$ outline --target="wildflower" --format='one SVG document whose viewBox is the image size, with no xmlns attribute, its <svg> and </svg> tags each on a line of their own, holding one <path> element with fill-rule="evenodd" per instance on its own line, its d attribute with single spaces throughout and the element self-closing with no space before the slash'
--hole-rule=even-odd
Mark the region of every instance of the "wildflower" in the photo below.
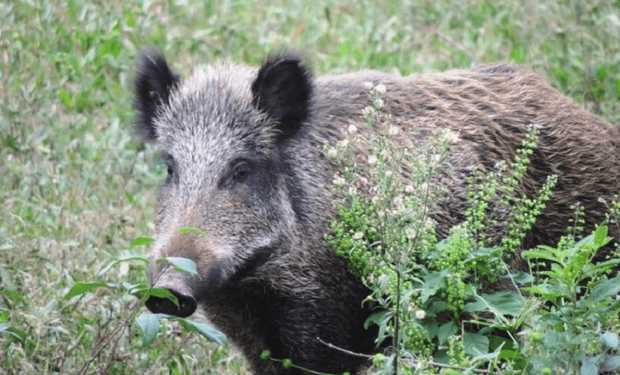
<svg viewBox="0 0 620 375">
<path fill-rule="evenodd" d="M 413 186 L 411 185 L 407 185 L 405 189 L 405 192 L 408 193 L 413 193 L 415 190 Z"/>
<path fill-rule="evenodd" d="M 370 155 L 368 158 L 368 163 L 369 165 L 373 165 L 377 163 L 378 159 L 375 155 Z"/>
<path fill-rule="evenodd" d="M 459 139 L 459 134 L 450 130 L 451 129 L 446 129 L 444 135 L 443 135 L 446 142 L 450 144 L 455 144 L 459 142 L 460 138 Z"/>
<path fill-rule="evenodd" d="M 375 89 L 376 91 L 382 94 L 386 92 L 386 86 L 384 84 L 380 84 L 375 87 Z"/>
<path fill-rule="evenodd" d="M 425 318 L 426 316 L 426 312 L 423 310 L 417 310 L 415 313 L 415 315 L 416 319 L 420 320 Z"/>
<path fill-rule="evenodd" d="M 393 172 L 390 170 L 385 172 L 385 176 L 389 178 L 392 176 Z"/>
<path fill-rule="evenodd" d="M 355 240 L 360 240 L 364 237 L 364 233 L 362 232 L 356 232 L 353 236 L 352 238 Z"/>
<path fill-rule="evenodd" d="M 371 82 L 368 81 L 363 83 L 364 88 L 368 90 L 371 90 L 374 86 L 372 82 Z"/>
<path fill-rule="evenodd" d="M 347 184 L 346 183 L 345 179 L 339 176 L 338 176 L 334 178 L 333 184 L 338 186 L 343 185 Z"/>
<path fill-rule="evenodd" d="M 392 126 L 388 128 L 388 134 L 389 136 L 393 136 L 397 135 L 399 131 L 398 127 L 394 126 Z"/>
<path fill-rule="evenodd" d="M 330 148 L 328 151 L 327 156 L 328 154 L 328 158 L 333 159 L 335 159 L 336 158 L 338 153 L 336 149 L 337 148 Z"/>
<path fill-rule="evenodd" d="M 348 126 L 348 132 L 351 134 L 356 132 L 357 130 L 356 126 L 352 124 Z"/>
<path fill-rule="evenodd" d="M 375 104 L 378 109 L 383 109 L 385 107 L 385 103 L 384 103 L 383 99 L 379 98 L 380 99 L 377 99 Z"/>
<path fill-rule="evenodd" d="M 338 146 L 342 148 L 347 148 L 348 144 L 349 144 L 349 140 L 347 139 L 345 139 L 343 140 L 339 142 L 338 141 Z"/>
</svg>

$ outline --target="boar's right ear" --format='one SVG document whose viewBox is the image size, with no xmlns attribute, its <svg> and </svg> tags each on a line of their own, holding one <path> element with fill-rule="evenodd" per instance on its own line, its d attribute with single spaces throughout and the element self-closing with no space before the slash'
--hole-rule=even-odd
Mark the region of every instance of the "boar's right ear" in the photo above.
<svg viewBox="0 0 620 375">
<path fill-rule="evenodd" d="M 145 141 L 153 141 L 156 137 L 154 122 L 159 107 L 163 104 L 168 103 L 169 93 L 174 86 L 180 82 L 180 77 L 172 72 L 167 63 L 163 55 L 154 49 L 150 49 L 142 53 L 140 58 L 141 62 L 138 72 L 134 80 L 136 96 L 135 101 L 135 108 L 137 112 L 136 125 L 142 136 Z"/>
<path fill-rule="evenodd" d="M 271 57 L 260 69 L 256 78 L 251 87 L 253 95 L 253 104 L 259 109 L 265 112 L 278 123 L 277 129 L 281 131 L 280 139 L 287 139 L 294 135 L 300 128 L 303 122 L 308 118 L 310 111 L 310 100 L 312 92 L 312 84 L 309 71 L 297 56 L 286 55 Z"/>
</svg>

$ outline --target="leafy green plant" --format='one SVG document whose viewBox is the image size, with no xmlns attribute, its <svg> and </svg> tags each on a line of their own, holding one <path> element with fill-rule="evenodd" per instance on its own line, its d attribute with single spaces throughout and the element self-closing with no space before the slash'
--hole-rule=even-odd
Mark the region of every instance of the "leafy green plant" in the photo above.
<svg viewBox="0 0 620 375">
<path fill-rule="evenodd" d="M 88 374 L 92 362 L 104 350 L 115 350 L 115 340 L 126 330 L 130 330 L 134 323 L 140 329 L 141 346 L 135 349 L 147 347 L 154 342 L 161 329 L 161 320 L 177 321 L 186 332 L 200 334 L 208 340 L 221 345 L 227 343 L 225 336 L 220 332 L 205 324 L 184 318 L 175 317 L 164 314 L 152 314 L 146 311 L 137 316 L 144 308 L 145 303 L 151 296 L 168 299 L 178 306 L 178 299 L 168 289 L 155 288 L 146 283 L 131 284 L 127 282 L 118 283 L 100 282 L 77 282 L 63 298 L 68 299 L 80 296 L 86 293 L 91 293 L 103 288 L 109 289 L 122 294 L 135 297 L 136 301 L 130 307 L 128 316 L 123 320 L 108 334 L 100 338 L 92 351 L 88 360 L 86 360 L 78 374 Z M 195 263 L 191 259 L 175 257 L 168 257 L 155 260 L 155 264 L 165 264 L 162 274 L 172 268 L 178 272 L 186 272 L 193 276 L 197 275 Z M 128 262 L 138 262 L 148 267 L 150 261 L 146 257 L 130 254 L 111 263 L 100 272 L 100 276 L 117 266 L 121 266 Z M 130 248 L 137 246 L 150 244 L 154 239 L 146 237 L 139 237 L 130 243 Z M 181 233 L 197 233 L 205 236 L 204 231 L 197 228 L 181 228 Z M 106 367 L 111 367 L 108 363 Z"/>
<path fill-rule="evenodd" d="M 519 197 L 517 192 L 537 143 L 539 129 L 533 124 L 509 169 L 501 164 L 487 175 L 474 170 L 469 180 L 469 209 L 462 224 L 452 228 L 448 237 L 437 243 L 430 214 L 439 200 L 439 188 L 432 182 L 438 176 L 454 136 L 438 133 L 423 146 L 418 143 L 415 150 L 400 147 L 394 137 L 397 133 L 380 97 L 384 87 L 370 87 L 370 96 L 373 106 L 364 110 L 365 123 L 384 133 L 368 141 L 367 149 L 360 148 L 355 128 L 349 128 L 349 138 L 333 146 L 325 145 L 328 156 L 342 165 L 343 174 L 335 178 L 335 187 L 342 197 L 335 202 L 340 217 L 332 223 L 332 233 L 326 240 L 338 254 L 348 260 L 350 271 L 363 280 L 373 293 L 366 299 L 378 310 L 366 323 L 379 325 L 378 346 L 388 340 L 390 350 L 373 359 L 376 373 L 403 374 L 442 368 L 445 373 L 480 371 L 511 374 L 535 372 L 554 362 L 554 356 L 572 358 L 572 364 L 607 369 L 615 366 L 616 360 L 613 334 L 599 327 L 617 326 L 618 300 L 612 299 L 620 290 L 619 278 L 606 279 L 606 275 L 620 264 L 620 259 L 614 258 L 593 264 L 597 250 L 609 243 L 606 226 L 599 227 L 595 233 L 577 242 L 575 237 L 583 231 L 579 211 L 571 224 L 569 235 L 561 240 L 557 248 L 546 246 L 520 253 L 535 272 L 513 272 L 507 263 L 521 247 L 521 242 L 550 197 L 557 178 L 549 175 L 535 199 Z M 566 337 L 565 345 L 540 352 L 546 359 L 542 360 L 531 352 L 531 342 L 546 342 L 548 332 L 560 332 L 557 319 L 573 327 Z M 601 343 L 603 333 L 607 335 L 605 345 L 583 344 L 583 349 L 568 344 L 570 340 Z M 499 225 L 505 229 L 505 236 L 499 239 L 491 237 Z M 489 285 L 511 284 L 510 290 L 493 290 Z M 369 155 L 365 166 L 357 165 L 360 153 Z M 531 339 L 524 346 L 518 335 Z M 414 176 L 410 181 L 401 179 L 403 175 Z M 588 324 L 598 323 L 598 331 Z"/>
<path fill-rule="evenodd" d="M 548 269 L 537 271 L 535 282 L 524 290 L 540 298 L 544 303 L 538 314 L 532 317 L 530 330 L 522 331 L 523 335 L 534 334 L 538 337 L 526 351 L 530 353 L 534 368 L 547 368 L 556 373 L 563 373 L 567 371 L 584 374 L 595 374 L 601 371 L 614 371 L 620 368 L 617 346 L 617 332 L 609 330 L 619 326 L 620 302 L 618 298 L 620 291 L 620 277 L 607 278 L 612 268 L 617 270 L 620 259 L 616 258 L 594 263 L 593 259 L 599 249 L 608 244 L 611 240 L 607 235 L 607 226 L 598 226 L 594 232 L 575 243 L 575 234 L 564 237 L 557 247 L 543 246 L 521 253 L 524 259 L 543 261 L 551 266 Z"/>
</svg>

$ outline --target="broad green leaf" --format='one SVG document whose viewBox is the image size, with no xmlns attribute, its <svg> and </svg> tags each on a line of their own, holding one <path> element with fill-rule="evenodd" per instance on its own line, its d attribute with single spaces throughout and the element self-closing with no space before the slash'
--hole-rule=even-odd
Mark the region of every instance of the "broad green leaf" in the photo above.
<svg viewBox="0 0 620 375">
<path fill-rule="evenodd" d="M 143 332 L 143 336 L 142 347 L 146 346 L 152 343 L 155 339 L 159 330 L 160 325 L 158 317 L 152 314 L 146 312 L 141 315 L 135 319 L 135 321 Z"/>
<path fill-rule="evenodd" d="M 607 226 L 602 225 L 604 226 L 598 226 L 595 231 L 594 236 L 594 245 L 597 249 L 607 244 L 611 238 L 608 239 L 607 235 L 608 231 L 608 230 Z"/>
<path fill-rule="evenodd" d="M 603 341 L 609 348 L 614 349 L 618 347 L 619 343 L 618 335 L 612 332 L 609 331 L 602 334 L 601 337 Z"/>
<path fill-rule="evenodd" d="M 364 328 L 366 329 L 373 323 L 379 325 L 379 331 L 377 339 L 377 345 L 380 345 L 385 338 L 385 331 L 388 325 L 387 322 L 392 318 L 393 314 L 390 310 L 380 311 L 381 312 L 374 313 L 368 317 L 364 324 Z"/>
<path fill-rule="evenodd" d="M 101 288 L 110 288 L 115 289 L 118 287 L 114 284 L 102 282 L 93 282 L 91 283 L 76 283 L 69 291 L 64 297 L 64 299 L 69 299 L 75 296 L 83 294 Z"/>
<path fill-rule="evenodd" d="M 190 324 L 194 329 L 194 330 L 209 340 L 216 343 L 220 345 L 226 344 L 228 342 L 226 337 L 224 334 L 208 325 L 185 319 L 178 319 L 180 322 Z"/>
<path fill-rule="evenodd" d="M 543 259 L 548 260 L 554 262 L 558 262 L 558 259 L 552 254 L 546 251 L 534 250 L 528 250 L 521 253 L 521 257 L 524 259 Z"/>
<path fill-rule="evenodd" d="M 143 237 L 145 236 L 136 238 L 130 242 L 129 248 L 142 245 L 148 245 L 155 241 L 155 239 L 150 237 Z"/>
<path fill-rule="evenodd" d="M 616 277 L 614 278 L 602 281 L 596 284 L 592 290 L 586 298 L 589 302 L 596 303 L 603 301 L 604 299 L 612 297 L 620 292 L 620 277 Z"/>
<path fill-rule="evenodd" d="M 180 234 L 194 233 L 203 236 L 207 237 L 207 233 L 203 230 L 199 228 L 193 227 L 184 227 L 180 228 Z"/>
<path fill-rule="evenodd" d="M 620 355 L 617 355 L 613 356 L 608 356 L 601 364 L 599 370 L 601 372 L 611 372 L 620 369 Z"/>
<path fill-rule="evenodd" d="M 447 342 L 449 338 L 458 332 L 458 329 L 454 322 L 450 321 L 450 322 L 444 324 L 440 326 L 438 334 L 438 339 L 439 345 L 442 345 Z"/>
<path fill-rule="evenodd" d="M 425 303 L 430 297 L 436 294 L 439 289 L 445 286 L 445 277 L 449 274 L 449 270 L 445 270 L 438 274 L 436 273 L 429 273 L 423 277 L 424 283 L 421 293 L 421 303 Z"/>
<path fill-rule="evenodd" d="M 99 273 L 100 276 L 106 273 L 110 269 L 116 265 L 125 262 L 136 261 L 140 261 L 146 263 L 147 265 L 149 261 L 148 258 L 141 256 L 127 256 L 129 257 L 124 257 L 116 260 L 107 266 L 101 271 Z"/>
<path fill-rule="evenodd" d="M 525 272 L 519 271 L 519 272 L 505 276 L 502 278 L 508 279 L 512 279 L 513 282 L 517 284 L 527 284 L 532 283 L 536 280 L 535 279 L 531 274 Z"/>
<path fill-rule="evenodd" d="M 587 357 L 583 359 L 582 364 L 580 370 L 580 375 L 595 375 L 599 372 L 596 365 L 597 357 Z"/>
<path fill-rule="evenodd" d="M 168 263 L 172 264 L 177 271 L 186 272 L 193 276 L 197 275 L 196 265 L 191 259 L 179 257 L 167 257 L 165 258 L 161 258 L 156 260 L 156 264 Z"/>
<path fill-rule="evenodd" d="M 149 296 L 154 296 L 156 297 L 169 299 L 171 301 L 178 307 L 179 305 L 178 298 L 173 294 L 172 294 L 170 290 L 162 288 L 151 288 L 149 292 Z"/>
<path fill-rule="evenodd" d="M 483 355 L 488 353 L 489 349 L 489 338 L 481 334 L 468 332 L 467 331 L 463 333 L 463 338 L 464 348 L 465 352 L 473 356 Z"/>
<path fill-rule="evenodd" d="M 483 294 L 475 296 L 478 302 L 474 303 L 470 303 L 466 305 L 467 311 L 481 311 L 487 309 L 499 315 L 511 315 L 516 316 L 520 313 L 525 302 L 525 298 L 516 292 L 508 291 L 502 291 L 492 294 Z M 483 306 L 486 308 L 479 308 Z"/>
<path fill-rule="evenodd" d="M 26 333 L 26 332 L 23 331 L 14 327 L 8 327 L 6 330 L 6 332 L 10 333 L 12 336 L 21 342 L 24 342 L 27 338 L 28 337 Z"/>
</svg>

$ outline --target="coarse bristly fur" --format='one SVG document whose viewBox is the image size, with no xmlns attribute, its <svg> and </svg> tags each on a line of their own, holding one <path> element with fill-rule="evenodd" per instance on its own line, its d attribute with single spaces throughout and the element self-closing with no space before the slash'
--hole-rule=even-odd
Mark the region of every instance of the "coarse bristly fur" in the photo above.
<svg viewBox="0 0 620 375">
<path fill-rule="evenodd" d="M 450 227 L 464 220 L 466 177 L 473 166 L 488 171 L 499 161 L 511 162 L 531 123 L 540 126 L 540 140 L 519 192 L 534 197 L 548 175 L 558 174 L 558 182 L 551 201 L 525 240 L 524 247 L 557 243 L 574 211 L 569 206 L 577 201 L 584 205 L 588 228 L 604 219 L 605 206 L 597 198 L 607 198 L 620 190 L 620 135 L 618 130 L 591 115 L 548 85 L 543 78 L 520 67 L 503 64 L 451 72 L 401 77 L 368 71 L 314 79 L 297 56 L 274 56 L 259 69 L 236 65 L 216 65 L 197 68 L 190 78 L 180 82 L 157 51 L 145 51 L 136 80 L 137 126 L 146 141 L 154 141 L 162 150 L 169 174 L 161 189 L 156 221 L 157 245 L 151 250 L 153 284 L 170 289 L 182 302 L 178 308 L 166 300 L 151 298 L 146 305 L 153 311 L 188 316 L 200 305 L 212 323 L 245 353 L 255 374 L 301 374 L 300 370 L 283 368 L 279 363 L 258 358 L 268 348 L 274 358 L 290 358 L 296 365 L 327 373 L 358 372 L 365 359 L 330 348 L 316 338 L 353 352 L 372 353 L 377 331 L 362 327 L 370 312 L 362 303 L 369 290 L 347 271 L 346 265 L 326 244 L 324 238 L 334 217 L 332 183 L 336 167 L 324 157 L 324 141 L 337 142 L 351 123 L 364 130 L 360 113 L 371 103 L 363 82 L 386 85 L 384 100 L 395 124 L 406 134 L 429 134 L 439 127 L 458 132 L 460 141 L 448 158 L 454 173 L 443 181 L 448 191 L 435 216 L 440 236 L 445 236 Z M 162 270 L 153 260 L 167 255 L 192 259 L 198 267 L 198 277 Z M 208 235 L 180 234 L 181 227 L 198 227 Z M 360 136 L 370 138 L 373 130 L 365 129 Z"/>
</svg>

